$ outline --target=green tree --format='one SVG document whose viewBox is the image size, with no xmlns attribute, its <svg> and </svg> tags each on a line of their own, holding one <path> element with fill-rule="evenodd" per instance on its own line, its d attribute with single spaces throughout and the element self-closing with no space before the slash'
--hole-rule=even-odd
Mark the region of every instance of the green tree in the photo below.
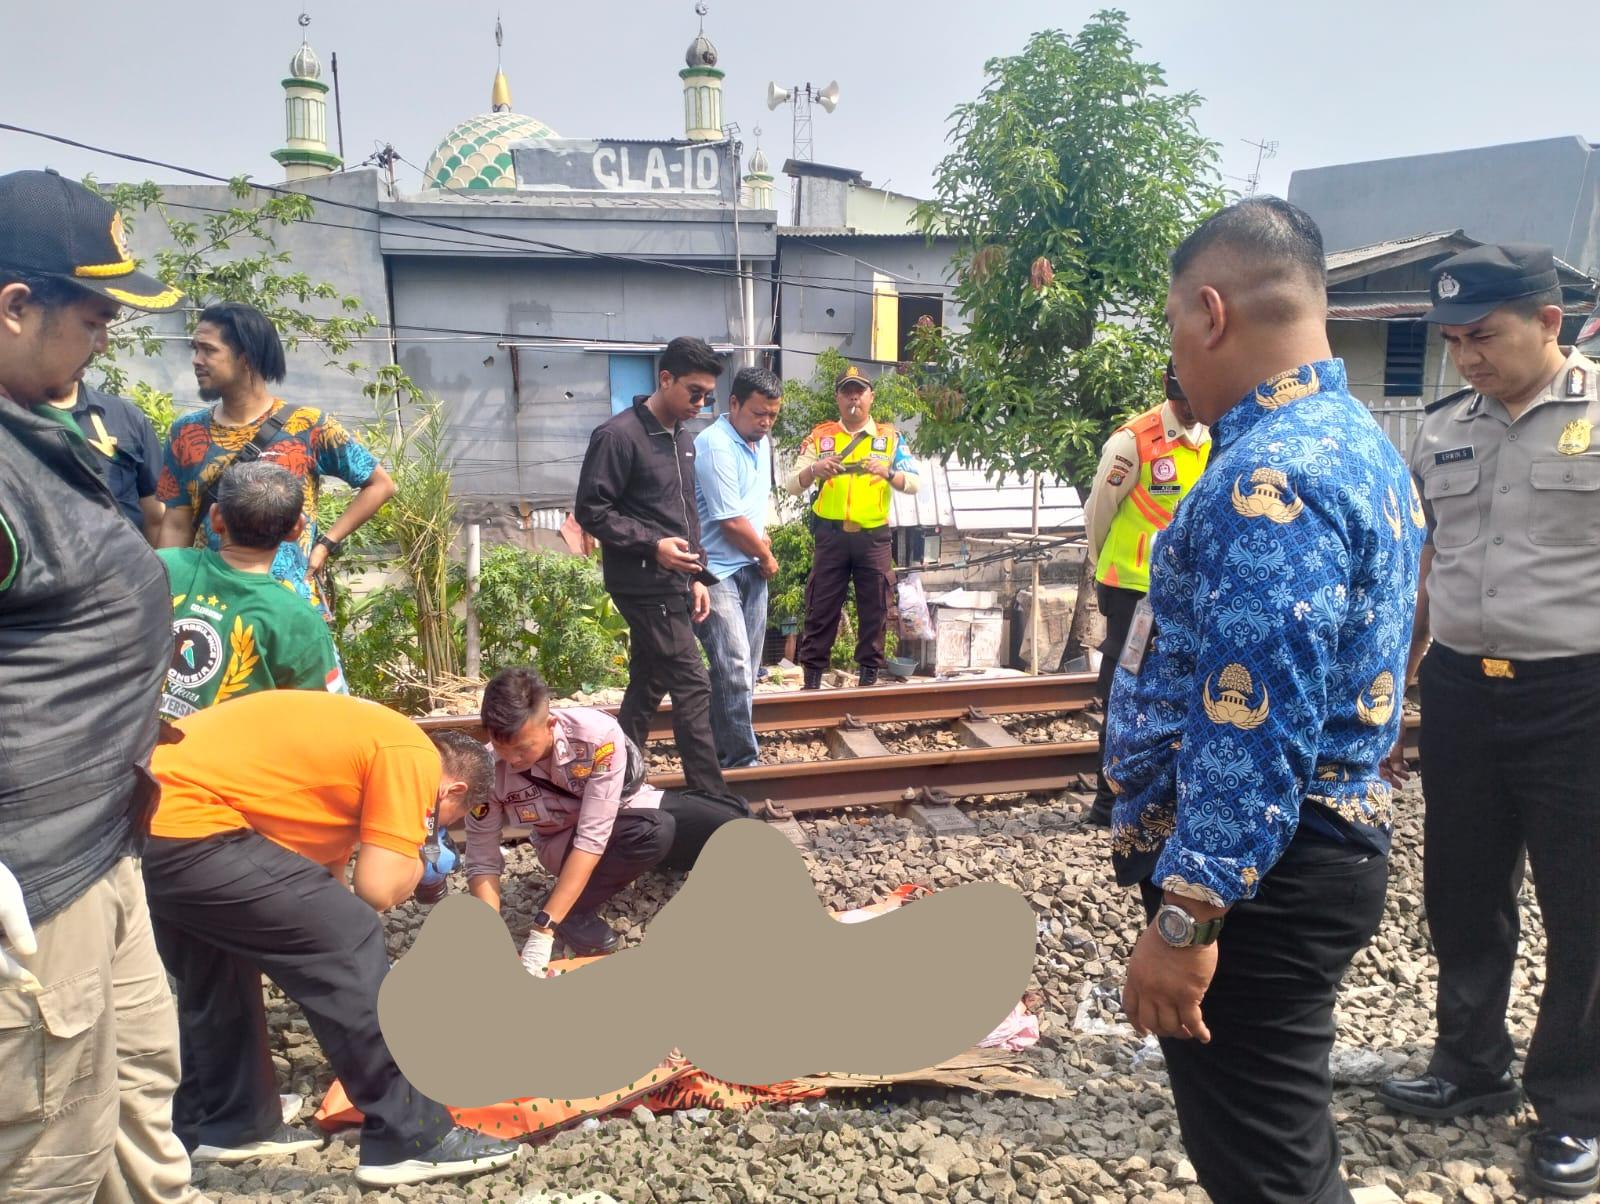
<svg viewBox="0 0 1600 1204">
<path fill-rule="evenodd" d="M 1168 92 L 1161 66 L 1138 59 L 1124 12 L 1100 11 L 1075 37 L 1054 29 L 1033 35 L 1020 55 L 990 59 L 981 95 L 953 113 L 952 148 L 937 168 L 933 199 L 920 206 L 915 217 L 922 231 L 956 239 L 954 292 L 969 322 L 964 331 L 918 331 L 914 346 L 928 415 L 917 430 L 923 454 L 955 453 L 966 463 L 1019 474 L 1059 473 L 1082 485 L 1091 477 L 1100 446 L 1118 421 L 1155 400 L 1168 343 L 1161 319 L 1169 253 L 1195 223 L 1221 202 L 1216 145 L 1200 135 L 1194 117 L 1198 95 Z"/>
</svg>

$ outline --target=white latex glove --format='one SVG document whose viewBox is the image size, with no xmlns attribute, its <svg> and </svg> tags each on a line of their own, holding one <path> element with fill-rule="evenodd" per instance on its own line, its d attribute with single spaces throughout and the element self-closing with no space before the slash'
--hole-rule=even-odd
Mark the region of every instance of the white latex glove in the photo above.
<svg viewBox="0 0 1600 1204">
<path fill-rule="evenodd" d="M 525 969 L 536 978 L 544 978 L 553 953 L 554 943 L 554 932 L 547 933 L 531 930 L 521 954 L 521 962 Z"/>
<path fill-rule="evenodd" d="M 39 991 L 42 985 L 32 972 L 17 961 L 17 956 L 30 957 L 37 953 L 37 941 L 29 919 L 20 885 L 7 866 L 0 862 L 0 935 L 11 948 L 0 946 L 0 984 L 16 985 L 27 991 Z"/>
</svg>

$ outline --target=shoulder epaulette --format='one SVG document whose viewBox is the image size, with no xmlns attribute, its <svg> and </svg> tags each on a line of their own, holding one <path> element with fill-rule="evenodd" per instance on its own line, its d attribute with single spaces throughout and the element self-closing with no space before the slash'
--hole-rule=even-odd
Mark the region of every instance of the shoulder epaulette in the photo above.
<svg viewBox="0 0 1600 1204">
<path fill-rule="evenodd" d="M 1430 414 L 1448 405 L 1458 401 L 1472 394 L 1474 390 L 1469 386 L 1447 395 L 1427 405 L 1424 409 L 1424 414 Z"/>
</svg>

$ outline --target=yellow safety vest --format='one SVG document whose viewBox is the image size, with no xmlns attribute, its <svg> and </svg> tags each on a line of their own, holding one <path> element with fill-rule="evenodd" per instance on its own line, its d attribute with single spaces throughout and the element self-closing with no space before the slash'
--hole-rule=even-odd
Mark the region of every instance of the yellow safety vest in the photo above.
<svg viewBox="0 0 1600 1204">
<path fill-rule="evenodd" d="M 843 472 L 821 484 L 813 510 L 819 518 L 855 523 L 864 530 L 881 527 L 888 523 L 892 490 L 888 481 L 861 471 Z M 821 458 L 840 453 L 846 466 L 864 464 L 869 458 L 892 464 L 899 436 L 888 423 L 876 423 L 875 434 L 862 439 L 848 455 L 842 455 L 855 436 L 846 431 L 838 421 L 831 421 L 815 426 L 803 445 L 803 452 Z"/>
<path fill-rule="evenodd" d="M 1168 527 L 1180 501 L 1189 492 L 1205 468 L 1210 450 L 1209 441 L 1198 448 L 1167 438 L 1161 406 L 1120 427 L 1135 434 L 1139 461 L 1137 485 L 1116 511 L 1099 557 L 1096 579 L 1103 584 L 1148 593 L 1150 556 L 1156 533 Z"/>
</svg>

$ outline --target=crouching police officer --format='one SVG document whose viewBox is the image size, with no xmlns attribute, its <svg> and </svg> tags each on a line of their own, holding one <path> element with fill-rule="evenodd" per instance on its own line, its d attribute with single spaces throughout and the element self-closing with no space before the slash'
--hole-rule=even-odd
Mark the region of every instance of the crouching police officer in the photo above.
<svg viewBox="0 0 1600 1204">
<path fill-rule="evenodd" d="M 839 419 L 818 424 L 807 436 L 784 486 L 794 497 L 821 483 L 811 509 L 815 542 L 813 568 L 807 585 L 804 627 L 798 649 L 805 689 L 818 689 L 829 662 L 847 592 L 854 580 L 859 631 L 855 653 L 861 686 L 875 685 L 883 668 L 885 635 L 893 576 L 889 518 L 891 490 L 915 494 L 920 479 L 904 437 L 892 425 L 872 420 L 873 387 L 858 367 L 851 365 L 835 380 Z"/>
<path fill-rule="evenodd" d="M 1432 273 L 1430 311 L 1468 388 L 1430 405 L 1410 457 L 1428 527 L 1409 671 L 1420 665 L 1425 812 L 1425 899 L 1439 966 L 1436 1049 L 1423 1077 L 1384 1082 L 1378 1098 L 1397 1110 L 1439 1119 L 1512 1108 L 1520 1094 L 1510 1071 L 1514 1048 L 1505 1018 L 1518 942 L 1518 898 L 1525 862 L 1531 862 L 1547 940 L 1545 984 L 1522 1083 L 1540 1119 L 1529 1161 L 1530 1178 L 1545 1193 L 1581 1197 L 1600 1183 L 1600 894 L 1593 882 L 1600 855 L 1600 442 L 1600 368 L 1557 342 L 1564 310 L 1551 250 L 1521 244 L 1473 248 L 1439 264 Z M 1392 775 L 1407 776 L 1397 748 L 1389 760 Z"/>
</svg>

